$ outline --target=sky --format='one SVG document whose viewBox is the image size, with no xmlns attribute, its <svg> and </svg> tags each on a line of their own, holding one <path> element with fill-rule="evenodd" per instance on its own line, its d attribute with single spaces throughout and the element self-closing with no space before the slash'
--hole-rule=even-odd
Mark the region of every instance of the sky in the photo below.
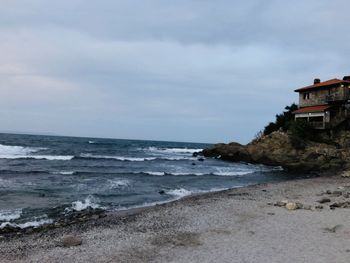
<svg viewBox="0 0 350 263">
<path fill-rule="evenodd" d="M 235 141 L 247 143 L 287 105 L 297 101 L 297 94 L 292 90 L 311 84 L 316 76 L 322 80 L 350 75 L 349 58 L 350 49 L 349 16 L 350 2 L 346 0 L 306 0 L 287 1 L 279 0 L 219 1 L 195 0 L 127 0 L 123 1 L 115 0 L 0 0 L 0 130 L 34 133 L 45 133 L 76 136 L 181 141 L 206 142 L 213 143 Z"/>
</svg>

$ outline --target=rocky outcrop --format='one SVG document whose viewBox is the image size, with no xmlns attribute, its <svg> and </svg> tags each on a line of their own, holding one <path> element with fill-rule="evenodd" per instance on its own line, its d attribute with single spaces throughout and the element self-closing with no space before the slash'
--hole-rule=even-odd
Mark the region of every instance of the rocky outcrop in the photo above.
<svg viewBox="0 0 350 263">
<path fill-rule="evenodd" d="M 347 147 L 343 147 L 339 144 L 335 143 L 331 144 L 325 143 L 320 143 L 309 141 L 303 142 L 304 146 L 296 145 L 288 134 L 283 132 L 274 132 L 269 135 L 264 136 L 246 145 L 242 145 L 238 143 L 221 144 L 217 144 L 210 148 L 203 150 L 202 153 L 205 157 L 213 157 L 228 161 L 256 163 L 275 166 L 281 166 L 290 170 L 317 171 L 336 170 L 343 169 L 350 161 L 350 152 Z M 347 140 L 343 139 L 342 142 L 347 146 Z M 347 135 L 341 138 L 347 138 Z"/>
</svg>

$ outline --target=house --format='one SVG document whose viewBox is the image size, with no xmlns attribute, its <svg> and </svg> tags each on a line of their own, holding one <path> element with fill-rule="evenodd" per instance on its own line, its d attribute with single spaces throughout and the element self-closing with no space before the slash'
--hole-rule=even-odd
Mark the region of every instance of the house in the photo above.
<svg viewBox="0 0 350 263">
<path fill-rule="evenodd" d="M 330 129 L 344 122 L 350 115 L 350 76 L 346 76 L 342 79 L 333 79 L 321 82 L 321 79 L 315 79 L 312 85 L 297 89 L 294 91 L 299 93 L 299 109 L 293 112 L 295 119 L 302 118 L 306 120 L 316 129 Z"/>
</svg>

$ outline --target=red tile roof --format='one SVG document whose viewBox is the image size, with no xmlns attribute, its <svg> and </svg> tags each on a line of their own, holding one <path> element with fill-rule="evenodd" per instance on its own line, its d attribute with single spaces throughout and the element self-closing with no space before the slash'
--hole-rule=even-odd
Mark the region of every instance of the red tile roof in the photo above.
<svg viewBox="0 0 350 263">
<path fill-rule="evenodd" d="M 293 114 L 298 113 L 305 113 L 318 112 L 322 112 L 331 107 L 329 106 L 331 105 L 318 105 L 316 106 L 304 107 L 297 110 L 293 112 Z"/>
<path fill-rule="evenodd" d="M 300 92 L 309 90 L 318 88 L 323 87 L 331 86 L 339 84 L 350 84 L 350 81 L 342 80 L 338 79 L 334 78 L 336 79 L 333 79 L 325 81 L 312 85 L 308 86 L 298 89 L 295 90 L 295 92 Z"/>
</svg>

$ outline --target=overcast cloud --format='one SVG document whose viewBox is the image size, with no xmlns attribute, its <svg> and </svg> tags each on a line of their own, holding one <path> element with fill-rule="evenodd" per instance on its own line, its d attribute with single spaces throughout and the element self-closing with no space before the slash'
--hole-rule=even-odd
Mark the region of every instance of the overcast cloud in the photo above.
<svg viewBox="0 0 350 263">
<path fill-rule="evenodd" d="M 296 101 L 297 97 L 292 90 L 312 83 L 313 78 L 327 79 L 350 74 L 349 62 L 350 42 L 348 11 L 350 7 L 350 2 L 345 0 L 311 0 L 307 1 L 255 0 L 246 1 L 152 0 L 143 1 L 91 0 L 0 0 L 0 129 L 30 132 L 49 132 L 64 135 L 207 142 L 232 141 L 247 142 L 286 105 Z"/>
</svg>

